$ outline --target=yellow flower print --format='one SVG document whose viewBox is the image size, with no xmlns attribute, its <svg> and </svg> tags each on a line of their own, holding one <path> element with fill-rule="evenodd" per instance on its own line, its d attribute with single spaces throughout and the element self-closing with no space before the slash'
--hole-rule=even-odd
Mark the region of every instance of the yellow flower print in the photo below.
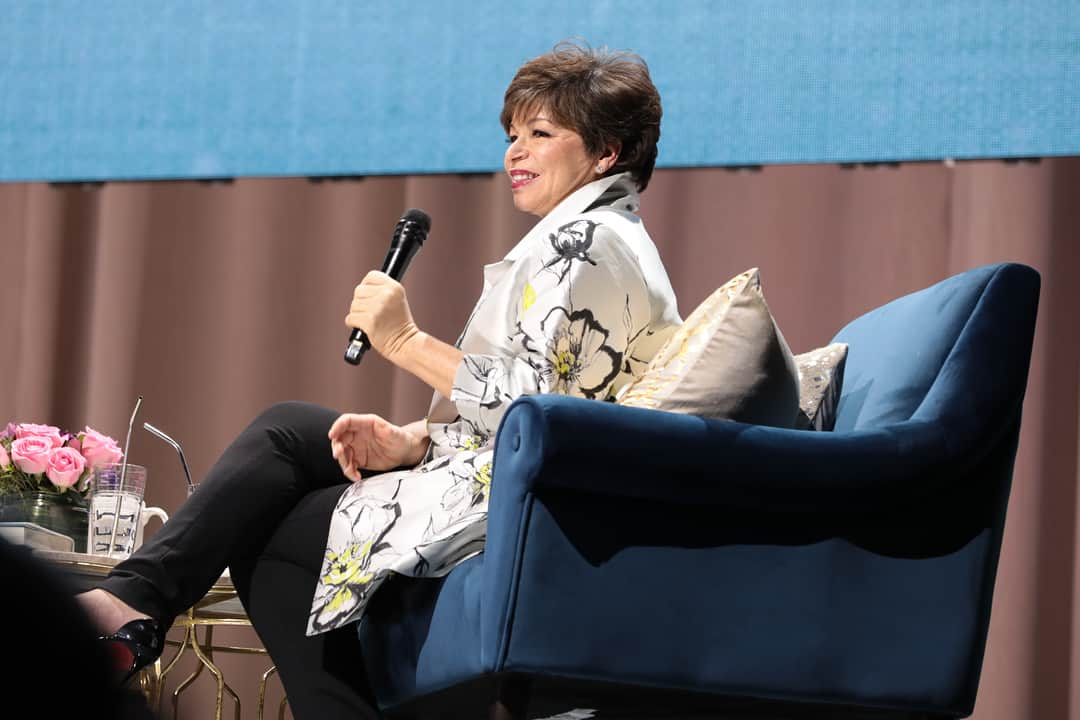
<svg viewBox="0 0 1080 720">
<path fill-rule="evenodd" d="M 337 590 L 332 596 L 330 600 L 325 607 L 323 611 L 339 611 L 354 599 L 354 595 L 347 585 Z"/>
<path fill-rule="evenodd" d="M 354 596 L 351 586 L 368 584 L 372 579 L 374 573 L 365 573 L 370 557 L 373 539 L 362 544 L 354 543 L 349 545 L 340 554 L 329 550 L 327 556 L 330 565 L 322 578 L 324 584 L 337 587 L 325 609 L 336 612 L 352 601 Z"/>
<path fill-rule="evenodd" d="M 577 371 L 577 356 L 573 349 L 570 337 L 564 336 L 559 338 L 552 354 L 552 364 L 554 373 L 563 381 L 567 381 L 573 378 Z"/>
<path fill-rule="evenodd" d="M 361 575 L 367 564 L 374 540 L 369 540 L 362 544 L 350 544 L 340 554 L 328 550 L 327 557 L 329 564 L 328 568 L 322 579 L 325 584 L 337 586 L 347 584 L 362 584 L 370 580 L 372 574 Z"/>
<path fill-rule="evenodd" d="M 470 435 L 462 440 L 461 448 L 465 450 L 475 451 L 481 447 L 481 440 L 479 436 L 475 435 Z"/>
<path fill-rule="evenodd" d="M 489 497 L 491 486 L 491 478 L 492 462 L 487 462 L 475 471 L 473 478 L 473 486 L 474 504 Z"/>
<path fill-rule="evenodd" d="M 536 293 L 531 283 L 526 283 L 522 295 L 522 313 L 526 312 L 536 302 Z"/>
</svg>

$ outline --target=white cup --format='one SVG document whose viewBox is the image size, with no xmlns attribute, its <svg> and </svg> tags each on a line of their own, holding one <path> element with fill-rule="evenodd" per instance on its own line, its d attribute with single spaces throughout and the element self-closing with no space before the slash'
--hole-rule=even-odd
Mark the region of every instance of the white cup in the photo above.
<svg viewBox="0 0 1080 720">
<path fill-rule="evenodd" d="M 146 480 L 146 467 L 129 463 L 125 470 L 121 464 L 111 464 L 94 470 L 89 497 L 89 515 L 87 545 L 87 552 L 91 554 L 109 554 L 109 540 L 115 530 L 115 540 L 111 555 L 122 558 L 128 556 L 142 545 L 146 526 L 150 519 L 156 517 L 164 524 L 170 518 L 165 510 L 159 507 L 148 507 L 143 498 Z"/>
</svg>

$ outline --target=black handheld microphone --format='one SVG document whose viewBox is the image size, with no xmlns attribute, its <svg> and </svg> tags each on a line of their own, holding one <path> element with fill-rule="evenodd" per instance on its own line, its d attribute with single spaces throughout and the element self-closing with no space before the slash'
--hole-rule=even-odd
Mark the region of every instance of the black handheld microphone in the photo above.
<svg viewBox="0 0 1080 720">
<path fill-rule="evenodd" d="M 431 225 L 430 217 L 423 211 L 418 209 L 408 209 L 397 223 L 390 246 L 382 267 L 382 272 L 399 282 L 413 257 L 425 241 Z M 353 329 L 349 338 L 349 343 L 344 355 L 345 361 L 353 365 L 358 365 L 364 354 L 370 347 L 370 341 L 361 329 Z"/>
</svg>

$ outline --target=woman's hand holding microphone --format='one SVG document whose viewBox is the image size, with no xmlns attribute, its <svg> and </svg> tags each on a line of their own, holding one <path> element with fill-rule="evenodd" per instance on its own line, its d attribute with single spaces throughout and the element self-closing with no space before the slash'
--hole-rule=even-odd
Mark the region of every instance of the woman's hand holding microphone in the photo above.
<svg viewBox="0 0 1080 720">
<path fill-rule="evenodd" d="M 373 348 L 390 362 L 414 375 L 445 397 L 450 398 L 454 377 L 464 355 L 458 348 L 443 342 L 420 330 L 414 321 L 404 289 L 401 284 L 382 271 L 370 271 L 355 289 L 345 324 L 350 328 L 363 330 Z"/>
<path fill-rule="evenodd" d="M 405 291 L 401 284 L 389 276 L 379 271 L 370 271 L 355 289 L 349 312 L 344 323 L 351 328 L 363 330 L 372 347 L 388 360 L 396 364 L 402 364 L 394 358 L 400 358 L 407 344 L 420 333 L 413 319 Z"/>
</svg>

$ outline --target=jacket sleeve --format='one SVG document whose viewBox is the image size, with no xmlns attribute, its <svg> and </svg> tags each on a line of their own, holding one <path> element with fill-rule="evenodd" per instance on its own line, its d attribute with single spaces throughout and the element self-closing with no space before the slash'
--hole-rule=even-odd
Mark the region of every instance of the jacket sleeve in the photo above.
<svg viewBox="0 0 1080 720">
<path fill-rule="evenodd" d="M 549 235 L 537 266 L 519 289 L 514 323 L 507 334 L 507 343 L 500 354 L 466 354 L 456 372 L 451 398 L 461 416 L 489 436 L 494 434 L 505 410 L 520 395 L 548 393 L 606 400 L 636 340 L 647 327 L 650 315 L 648 290 L 636 257 L 612 228 L 580 217 Z"/>
</svg>

